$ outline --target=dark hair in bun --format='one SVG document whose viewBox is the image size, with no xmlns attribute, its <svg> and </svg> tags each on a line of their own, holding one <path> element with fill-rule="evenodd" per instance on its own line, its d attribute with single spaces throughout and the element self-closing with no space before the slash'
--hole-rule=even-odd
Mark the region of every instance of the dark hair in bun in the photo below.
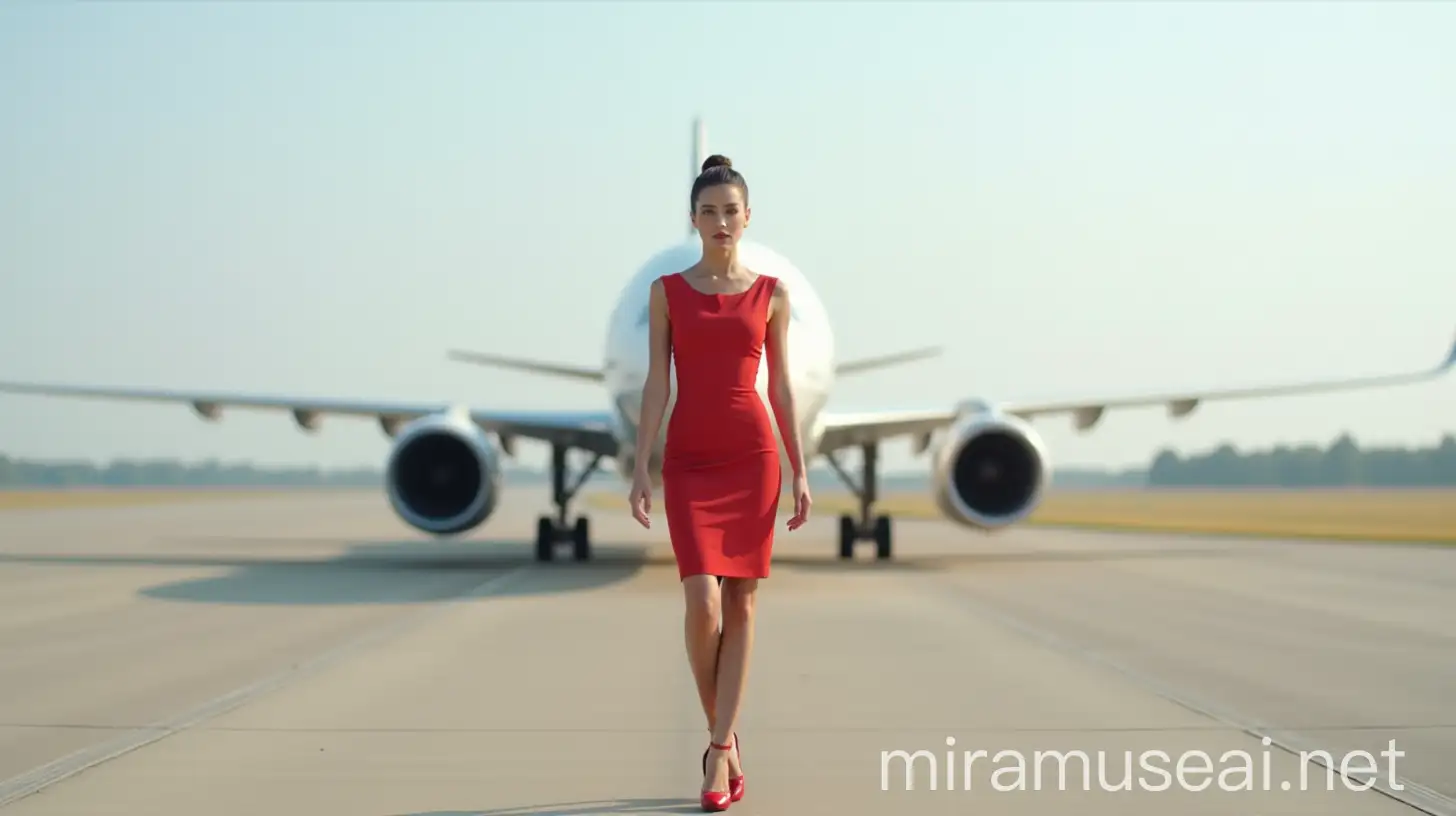
<svg viewBox="0 0 1456 816">
<path fill-rule="evenodd" d="M 698 199 L 702 191 L 708 188 L 725 184 L 736 186 L 741 190 L 746 204 L 748 196 L 747 184 L 742 174 L 733 169 L 731 160 L 724 155 L 716 154 L 710 156 L 703 162 L 701 170 L 692 187 L 690 199 L 690 211 L 695 213 Z"/>
</svg>

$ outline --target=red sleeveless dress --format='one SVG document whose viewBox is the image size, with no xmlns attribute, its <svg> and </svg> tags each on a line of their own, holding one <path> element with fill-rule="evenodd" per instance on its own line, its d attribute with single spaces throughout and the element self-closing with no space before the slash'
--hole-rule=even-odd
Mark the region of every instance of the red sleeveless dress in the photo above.
<svg viewBox="0 0 1456 816">
<path fill-rule="evenodd" d="M 676 370 L 677 396 L 667 428 L 662 470 L 664 510 L 681 579 L 698 573 L 722 577 L 765 578 L 769 575 L 775 523 L 782 486 L 780 457 L 771 418 L 755 387 L 767 332 L 769 309 L 777 279 L 761 274 L 744 293 L 714 294 L 699 292 L 678 273 L 662 277 L 670 320 L 671 351 Z"/>
</svg>

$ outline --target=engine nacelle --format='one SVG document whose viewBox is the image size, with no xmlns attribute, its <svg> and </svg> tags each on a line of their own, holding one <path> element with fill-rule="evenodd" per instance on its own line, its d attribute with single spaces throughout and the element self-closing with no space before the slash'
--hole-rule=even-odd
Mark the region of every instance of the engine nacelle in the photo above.
<svg viewBox="0 0 1456 816">
<path fill-rule="evenodd" d="M 466 416 L 446 413 L 421 417 L 400 428 L 385 469 L 385 485 L 390 503 L 401 519 L 416 529 L 435 535 L 452 535 L 471 530 L 486 520 L 495 508 L 500 494 L 501 472 L 500 453 L 487 434 Z"/>
<path fill-rule="evenodd" d="M 937 452 L 931 469 L 935 502 L 946 516 L 962 524 L 983 529 L 1001 528 L 1021 522 L 1035 509 L 1050 478 L 1050 469 L 1040 437 L 1024 420 L 984 408 L 964 416 L 949 429 L 945 442 Z"/>
</svg>

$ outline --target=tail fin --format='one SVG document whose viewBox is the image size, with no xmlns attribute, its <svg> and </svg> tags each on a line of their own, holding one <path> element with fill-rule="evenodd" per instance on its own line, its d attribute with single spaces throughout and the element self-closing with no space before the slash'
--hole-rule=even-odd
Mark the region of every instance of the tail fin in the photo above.
<svg viewBox="0 0 1456 816">
<path fill-rule="evenodd" d="M 692 151 L 692 165 L 690 171 L 690 181 L 700 175 L 703 162 L 707 159 L 707 140 L 705 124 L 701 116 L 693 118 Z"/>
<path fill-rule="evenodd" d="M 458 350 L 451 350 L 446 357 L 454 361 L 528 372 L 561 378 L 592 382 L 603 382 L 605 378 L 604 373 L 599 369 L 506 356 Z"/>
<path fill-rule="evenodd" d="M 707 157 L 706 129 L 702 117 L 694 117 L 692 125 L 693 129 L 691 151 L 692 164 L 689 176 L 689 186 L 693 183 L 700 174 L 702 165 Z M 689 222 L 687 236 L 689 240 L 696 237 L 696 232 Z"/>
<path fill-rule="evenodd" d="M 896 365 L 937 356 L 943 351 L 940 347 L 925 347 L 872 358 L 862 358 L 839 363 L 836 367 L 836 375 L 841 376 L 858 374 L 890 367 Z"/>
</svg>

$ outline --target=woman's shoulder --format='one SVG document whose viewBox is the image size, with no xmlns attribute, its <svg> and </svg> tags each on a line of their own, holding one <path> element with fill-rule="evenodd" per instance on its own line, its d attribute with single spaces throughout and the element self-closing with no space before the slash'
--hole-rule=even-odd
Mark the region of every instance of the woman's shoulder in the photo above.
<svg viewBox="0 0 1456 816">
<path fill-rule="evenodd" d="M 652 286 L 668 289 L 674 286 L 685 283 L 687 274 L 691 272 L 694 267 L 663 274 L 654 279 Z"/>
</svg>

